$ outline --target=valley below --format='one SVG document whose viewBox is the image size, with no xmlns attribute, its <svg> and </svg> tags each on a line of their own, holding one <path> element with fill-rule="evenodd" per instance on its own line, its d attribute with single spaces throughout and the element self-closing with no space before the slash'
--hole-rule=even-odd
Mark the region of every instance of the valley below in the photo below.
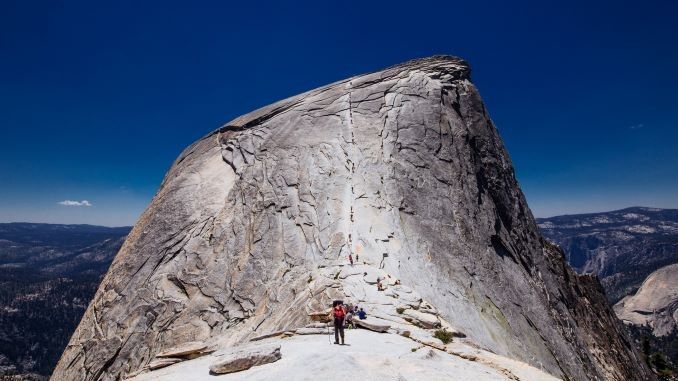
<svg viewBox="0 0 678 381">
<path fill-rule="evenodd" d="M 609 301 L 614 307 L 617 316 L 625 323 L 635 343 L 645 356 L 659 362 L 664 355 L 675 366 L 678 362 L 678 284 L 678 210 L 641 207 L 633 207 L 609 212 L 559 216 L 537 220 L 542 234 L 563 248 L 569 263 L 577 272 L 593 274 L 599 277 Z"/>
<path fill-rule="evenodd" d="M 121 245 L 130 228 L 112 228 L 83 225 L 63 225 L 20 223 L 0 224 L 0 379 L 44 380 L 50 375 L 60 355 L 93 296 L 103 276 Z"/>
</svg>

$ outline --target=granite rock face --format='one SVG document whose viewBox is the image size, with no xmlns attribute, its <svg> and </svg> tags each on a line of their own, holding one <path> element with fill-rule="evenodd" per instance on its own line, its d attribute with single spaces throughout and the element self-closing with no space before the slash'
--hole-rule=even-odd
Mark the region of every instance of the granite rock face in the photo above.
<svg viewBox="0 0 678 381">
<path fill-rule="evenodd" d="M 281 358 L 280 345 L 275 346 L 270 345 L 268 346 L 254 346 L 226 353 L 220 356 L 217 361 L 210 366 L 210 372 L 214 374 L 224 374 L 237 372 L 248 369 L 254 366 L 259 366 L 277 361 Z"/>
<path fill-rule="evenodd" d="M 463 333 L 475 346 L 537 366 L 559 378 L 574 380 L 650 380 L 650 373 L 630 345 L 594 277 L 576 275 L 564 261 L 562 252 L 542 239 L 515 178 L 510 159 L 470 77 L 470 69 L 464 60 L 443 56 L 412 61 L 377 72 L 344 80 L 282 101 L 238 118 L 189 146 L 173 164 L 154 199 L 135 226 L 114 261 L 53 374 L 53 380 L 114 380 L 142 369 L 158 353 L 192 340 L 232 347 L 264 333 L 297 329 L 312 321 L 307 314 L 322 311 L 336 298 L 359 302 L 369 313 L 402 325 L 394 309 L 400 305 L 435 313 L 443 325 Z M 370 283 L 375 273 L 387 285 L 385 292 Z M 356 266 L 347 265 L 350 253 Z"/>
<path fill-rule="evenodd" d="M 678 326 L 678 264 L 674 264 L 662 268 L 652 273 L 643 283 L 639 290 L 633 295 L 624 298 L 614 306 L 615 313 L 626 323 L 643 326 L 649 325 L 656 336 L 664 336 L 673 332 Z"/>
</svg>

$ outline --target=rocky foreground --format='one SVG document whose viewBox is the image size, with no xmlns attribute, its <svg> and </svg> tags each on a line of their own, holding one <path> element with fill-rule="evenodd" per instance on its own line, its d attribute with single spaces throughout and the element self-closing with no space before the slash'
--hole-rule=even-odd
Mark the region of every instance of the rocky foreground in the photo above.
<svg viewBox="0 0 678 381">
<path fill-rule="evenodd" d="M 346 292 L 345 297 L 369 308 L 370 316 L 363 320 L 355 319 L 358 330 L 347 330 L 348 346 L 333 346 L 334 331 L 329 322 L 327 310 L 308 313 L 314 322 L 295 329 L 266 333 L 250 339 L 250 343 L 231 347 L 226 337 L 218 337 L 206 342 L 191 342 L 161 351 L 133 380 L 147 380 L 208 379 L 215 374 L 230 374 L 286 359 L 277 365 L 236 374 L 236 379 L 255 380 L 271 379 L 275 374 L 285 374 L 294 380 L 316 379 L 319 370 L 347 376 L 367 376 L 371 380 L 405 380 L 446 379 L 479 377 L 490 380 L 557 380 L 552 376 L 535 367 L 481 349 L 452 326 L 426 301 L 414 290 L 402 284 L 396 284 L 396 279 L 386 272 L 368 264 L 337 263 L 324 268 L 319 274 L 334 287 L 341 288 Z M 377 279 L 382 279 L 383 292 L 377 289 Z"/>
<path fill-rule="evenodd" d="M 294 360 L 312 370 L 313 362 L 293 346 L 320 345 L 319 337 L 303 338 L 299 330 L 317 330 L 312 321 L 336 298 L 362 305 L 372 318 L 372 329 L 388 332 L 383 334 L 359 333 L 375 344 L 334 348 L 359 359 L 358 350 L 373 351 L 375 358 L 359 365 L 366 368 L 391 359 L 380 348 L 382 339 L 393 343 L 392 354 L 398 356 L 417 343 L 436 349 L 432 336 L 438 329 L 458 338 L 452 344 L 478 350 L 476 358 L 498 356 L 497 363 L 515 362 L 567 380 L 642 380 L 652 378 L 610 308 L 595 277 L 577 275 L 565 262 L 562 251 L 542 239 L 517 183 L 510 160 L 473 83 L 466 61 L 445 56 L 411 61 L 382 71 L 352 78 L 276 103 L 238 118 L 189 146 L 170 169 L 159 191 L 121 248 L 52 375 L 53 380 L 111 380 L 162 372 L 168 375 L 197 366 L 194 377 L 202 377 L 207 368 L 218 373 L 215 355 L 230 358 L 260 336 L 293 330 L 294 336 L 282 340 L 279 360 L 243 372 L 260 372 L 287 364 L 292 372 Z M 440 379 L 464 369 L 480 380 L 501 375 L 453 353 L 455 348 L 439 347 L 430 356 L 442 356 Z M 204 346 L 193 360 L 183 355 L 171 366 L 166 353 L 193 343 Z M 406 364 L 419 370 L 426 350 L 411 352 Z M 377 277 L 387 284 L 386 291 L 376 291 Z M 354 266 L 347 265 L 349 255 L 357 262 Z M 277 378 L 295 378 L 285 372 Z"/>
<path fill-rule="evenodd" d="M 192 360 L 185 361 L 172 366 L 133 377 L 130 381 L 214 380 L 214 372 L 209 371 L 216 364 L 222 364 L 225 358 L 237 357 L 244 364 L 251 365 L 255 363 L 256 354 L 266 353 L 271 354 L 278 352 L 279 357 L 269 363 L 255 365 L 240 372 L 220 375 L 219 380 L 267 381 L 277 379 L 284 375 L 285 379 L 302 381 L 323 378 L 334 380 L 348 379 L 413 381 L 448 380 L 494 380 L 498 381 L 527 380 L 554 381 L 558 379 L 534 367 L 463 344 L 450 344 L 443 350 L 424 345 L 397 334 L 377 333 L 367 330 L 360 329 L 347 331 L 347 346 L 330 345 L 327 334 L 280 336 L 245 345 L 235 351 L 226 349 Z"/>
</svg>

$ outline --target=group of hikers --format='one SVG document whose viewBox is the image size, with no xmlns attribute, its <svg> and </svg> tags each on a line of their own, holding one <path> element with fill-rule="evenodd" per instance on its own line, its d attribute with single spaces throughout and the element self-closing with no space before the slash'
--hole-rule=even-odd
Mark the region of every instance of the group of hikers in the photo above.
<svg viewBox="0 0 678 381">
<path fill-rule="evenodd" d="M 377 279 L 377 290 L 380 291 L 385 291 L 386 287 L 382 281 L 386 279 L 383 279 L 379 277 Z M 349 262 L 352 267 L 354 264 L 352 254 L 349 254 L 348 257 Z M 397 280 L 393 283 L 396 285 L 400 285 L 401 284 L 399 279 L 395 279 Z M 363 275 L 367 275 L 366 271 Z M 356 259 L 358 257 L 357 253 L 356 255 Z M 390 278 L 390 275 L 387 276 Z"/>
<path fill-rule="evenodd" d="M 380 291 L 384 291 L 386 290 L 386 286 L 384 286 L 383 279 L 379 277 L 377 279 L 377 290 Z M 399 279 L 396 279 L 394 283 L 394 285 L 400 285 L 401 283 Z"/>
<path fill-rule="evenodd" d="M 335 339 L 334 344 L 340 344 L 339 339 L 341 339 L 341 345 L 345 345 L 345 340 L 344 329 L 346 328 L 350 329 L 355 328 L 355 319 L 366 320 L 367 315 L 363 308 L 356 305 L 355 306 L 351 305 L 345 306 L 342 301 L 334 301 L 332 311 L 332 315 L 334 326 Z"/>
<path fill-rule="evenodd" d="M 344 329 L 346 328 L 350 329 L 355 328 L 355 319 L 365 320 L 367 316 L 365 311 L 357 305 L 344 305 L 342 301 L 338 300 L 334 300 L 332 309 L 331 318 L 333 320 L 335 340 L 333 344 L 339 344 L 344 345 L 345 343 Z M 384 291 L 386 288 L 382 280 L 386 280 L 379 277 L 377 279 L 377 287 L 378 291 Z M 351 266 L 354 265 L 353 257 L 349 253 L 348 259 Z M 400 280 L 396 279 L 394 283 L 396 285 L 401 285 Z M 356 253 L 356 260 L 358 259 L 358 255 Z M 365 271 L 364 276 L 368 275 Z"/>
</svg>

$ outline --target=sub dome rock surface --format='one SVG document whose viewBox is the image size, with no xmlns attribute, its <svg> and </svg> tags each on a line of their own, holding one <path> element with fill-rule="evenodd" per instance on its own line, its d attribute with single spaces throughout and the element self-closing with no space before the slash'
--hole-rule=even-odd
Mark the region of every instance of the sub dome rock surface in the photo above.
<svg viewBox="0 0 678 381">
<path fill-rule="evenodd" d="M 365 307 L 375 310 L 394 295 L 421 295 L 401 303 L 418 306 L 424 298 L 438 315 L 481 348 L 540 367 L 557 377 L 572 380 L 643 380 L 651 377 L 641 358 L 635 353 L 594 278 L 576 275 L 564 262 L 562 252 L 542 239 L 516 179 L 509 156 L 471 78 L 468 63 L 456 57 L 437 56 L 403 63 L 378 72 L 350 78 L 267 106 L 230 122 L 189 146 L 172 165 L 158 192 L 122 246 L 53 373 L 52 380 L 115 380 L 144 368 L 161 350 L 194 341 L 236 346 L 262 334 L 299 328 L 310 322 L 309 313 L 323 311 L 334 299 L 363 298 Z M 399 279 L 404 288 L 377 292 L 375 286 L 344 289 L 359 274 L 342 276 L 337 266 L 346 266 L 349 253 L 357 266 L 367 266 L 391 277 L 383 281 L 390 288 Z"/>
</svg>

